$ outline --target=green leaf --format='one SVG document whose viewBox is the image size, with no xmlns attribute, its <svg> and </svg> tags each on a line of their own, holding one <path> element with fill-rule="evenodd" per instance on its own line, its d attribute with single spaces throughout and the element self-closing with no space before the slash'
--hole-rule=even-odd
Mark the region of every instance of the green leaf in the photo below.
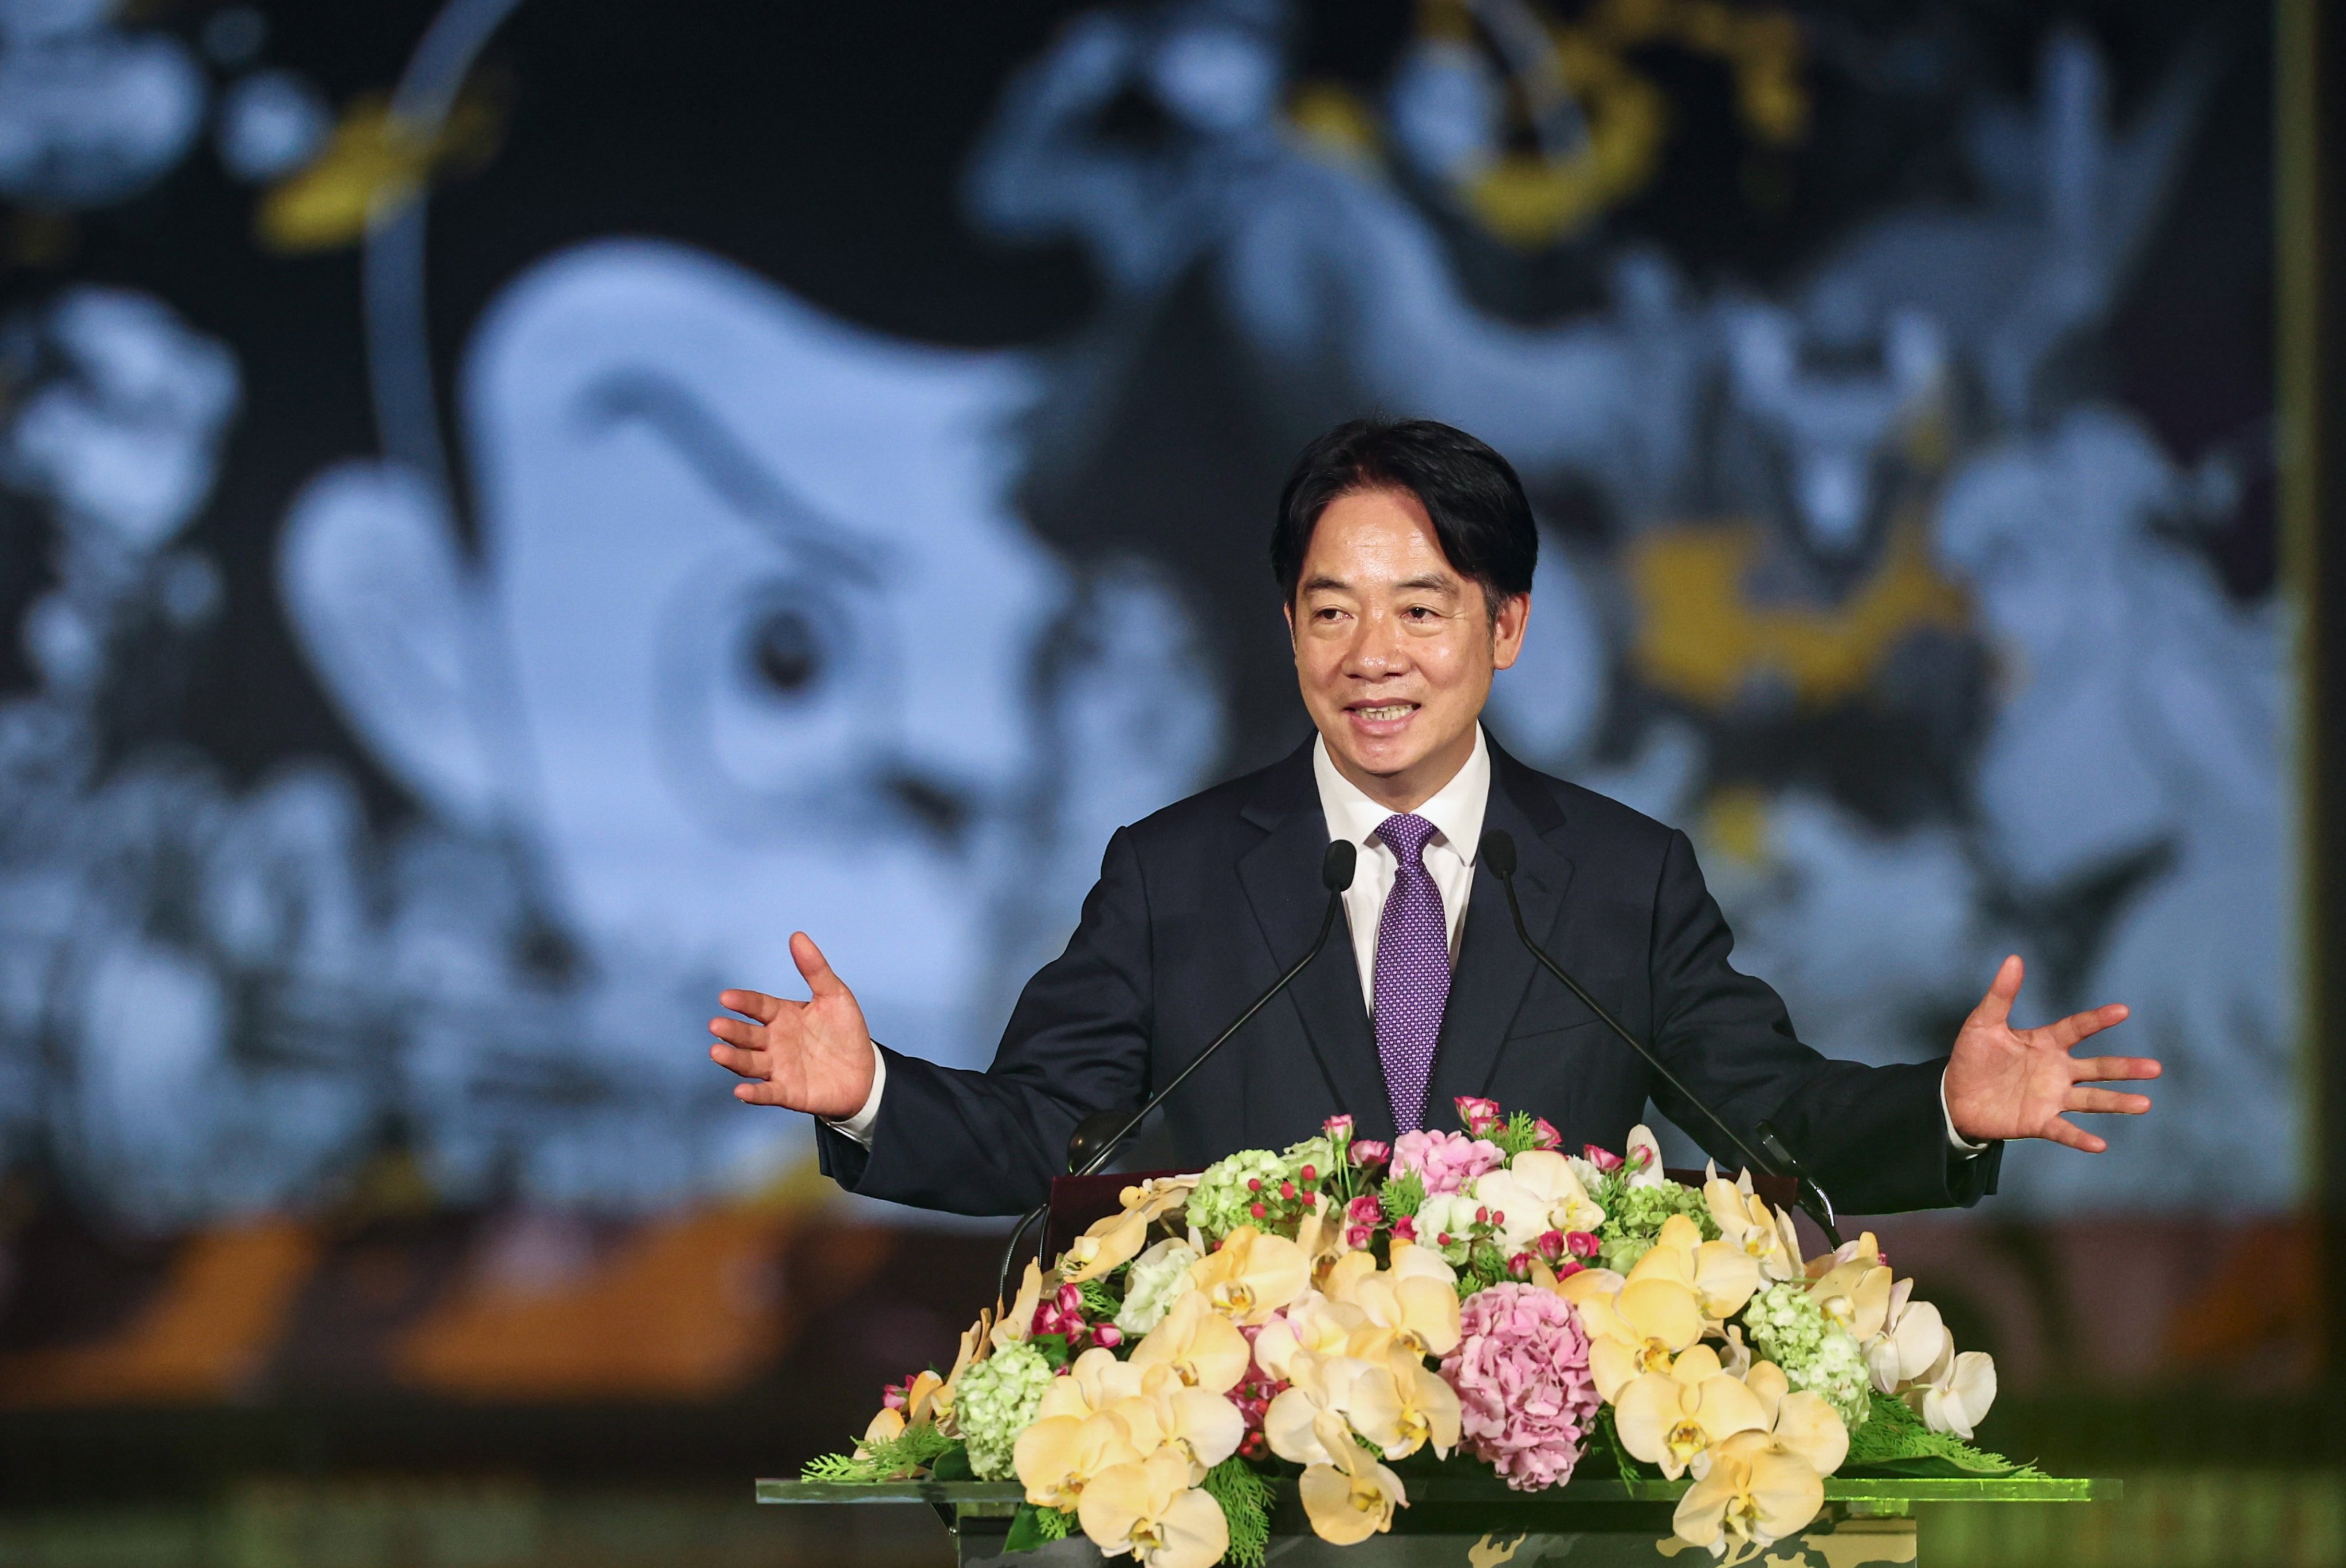
<svg viewBox="0 0 2346 1568">
<path fill-rule="evenodd" d="M 1223 1562 L 1232 1568 L 1263 1568 L 1270 1534 L 1270 1510 L 1273 1495 L 1270 1484 L 1242 1460 L 1233 1455 L 1208 1471 L 1201 1487 L 1221 1507 L 1228 1529 L 1229 1543 Z"/>
<path fill-rule="evenodd" d="M 895 1438 L 882 1440 L 858 1440 L 850 1452 L 824 1455 L 809 1461 L 801 1473 L 803 1481 L 850 1484 L 878 1482 L 931 1464 L 950 1451 L 962 1451 L 962 1445 L 930 1423 L 910 1428 Z"/>
<path fill-rule="evenodd" d="M 1121 1299 L 1108 1288 L 1104 1279 L 1094 1278 L 1082 1283 L 1079 1287 L 1082 1298 L 1082 1309 L 1086 1318 L 1096 1321 L 1112 1320 L 1121 1308 Z"/>
<path fill-rule="evenodd" d="M 1862 1471 L 1899 1477 L 2035 1475 L 2034 1467 L 1978 1448 L 1952 1434 L 1933 1431 L 1902 1399 L 1872 1391 L 1871 1418 L 1851 1433 L 1850 1446 L 1841 1474 Z"/>
<path fill-rule="evenodd" d="M 1022 1502 L 1018 1505 L 1003 1547 L 1005 1553 L 1034 1551 L 1053 1542 L 1066 1538 L 1070 1532 L 1072 1521 L 1069 1515 L 1057 1510 L 1037 1508 L 1034 1504 Z"/>
<path fill-rule="evenodd" d="M 939 1456 L 931 1468 L 931 1479 L 942 1481 L 975 1480 L 974 1473 L 971 1466 L 966 1444 L 957 1443 Z"/>
</svg>

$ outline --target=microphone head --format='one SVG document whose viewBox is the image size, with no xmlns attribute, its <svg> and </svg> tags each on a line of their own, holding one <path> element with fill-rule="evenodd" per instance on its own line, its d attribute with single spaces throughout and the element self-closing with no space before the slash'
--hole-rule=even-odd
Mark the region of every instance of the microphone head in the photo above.
<svg viewBox="0 0 2346 1568">
<path fill-rule="evenodd" d="M 1504 830 L 1494 829 L 1485 832 L 1480 841 L 1479 854 L 1482 860 L 1502 881 L 1511 880 L 1517 867 L 1516 845 L 1511 835 Z"/>
<path fill-rule="evenodd" d="M 1348 890 L 1354 877 L 1357 859 L 1357 846 L 1350 840 L 1339 839 L 1330 843 L 1323 858 L 1321 875 L 1324 887 L 1331 893 L 1341 893 Z"/>
</svg>

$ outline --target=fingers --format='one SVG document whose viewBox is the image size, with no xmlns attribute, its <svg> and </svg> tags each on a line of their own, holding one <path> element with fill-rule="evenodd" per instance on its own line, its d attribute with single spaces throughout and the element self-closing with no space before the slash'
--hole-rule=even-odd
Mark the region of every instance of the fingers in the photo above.
<svg viewBox="0 0 2346 1568">
<path fill-rule="evenodd" d="M 2099 1154 L 2108 1147 L 2105 1139 L 2084 1131 L 2061 1116 L 2056 1116 L 2048 1124 L 2041 1135 L 2047 1139 L 2089 1154 Z"/>
<path fill-rule="evenodd" d="M 2104 1089 L 2082 1087 L 2072 1087 L 2066 1096 L 2064 1109 L 2068 1112 L 2140 1115 L 2149 1111 L 2152 1103 L 2147 1096 Z"/>
<path fill-rule="evenodd" d="M 709 1020 L 709 1028 L 711 1034 L 729 1044 L 750 1050 L 762 1050 L 768 1045 L 764 1027 L 740 1020 L 719 1017 Z"/>
<path fill-rule="evenodd" d="M 2130 1010 L 2123 1004 L 2111 1004 L 2065 1018 L 2048 1027 L 2046 1032 L 2053 1044 L 2061 1049 L 2067 1050 L 2085 1038 L 2125 1021 L 2130 1014 Z"/>
<path fill-rule="evenodd" d="M 755 1018 L 761 1023 L 772 1023 L 787 1004 L 780 999 L 754 991 L 729 989 L 719 993 L 719 1005 L 732 1012 Z"/>
<path fill-rule="evenodd" d="M 2146 1081 L 2158 1078 L 2163 1071 L 2161 1064 L 2154 1059 L 2116 1056 L 2072 1059 L 2071 1074 L 2075 1082 L 2108 1081 Z"/>
<path fill-rule="evenodd" d="M 811 937 L 801 932 L 792 933 L 790 942 L 793 961 L 815 998 L 848 994 L 848 989 L 833 972 Z"/>
<path fill-rule="evenodd" d="M 711 1059 L 739 1076 L 763 1081 L 767 1076 L 768 1060 L 766 1053 L 742 1049 L 722 1044 L 714 1044 L 709 1048 Z"/>
<path fill-rule="evenodd" d="M 2001 965 L 1985 996 L 1971 1016 L 1972 1023 L 1995 1026 L 2006 1023 L 2025 976 L 2023 960 L 2016 954 L 2007 956 Z"/>
</svg>

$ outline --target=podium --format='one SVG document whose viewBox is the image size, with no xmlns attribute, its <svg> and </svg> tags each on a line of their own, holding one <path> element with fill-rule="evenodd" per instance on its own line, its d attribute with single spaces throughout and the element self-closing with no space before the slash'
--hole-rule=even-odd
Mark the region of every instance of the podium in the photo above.
<svg viewBox="0 0 2346 1568">
<path fill-rule="evenodd" d="M 1335 1547 L 1312 1536 L 1290 1481 L 1277 1482 L 1266 1568 L 1708 1568 L 1721 1561 L 1675 1538 L 1670 1515 L 1689 1482 L 1581 1477 L 1564 1487 L 1527 1496 L 1487 1476 L 1405 1476 L 1411 1506 L 1399 1512 L 1392 1532 L 1352 1546 Z M 1827 1507 L 1805 1531 L 1741 1559 L 1760 1568 L 1866 1568 L 1874 1564 L 1910 1566 L 1924 1560 L 1914 1509 L 1919 1503 L 2072 1503 L 2118 1499 L 2121 1483 L 2106 1479 L 1929 1477 L 1877 1479 L 1831 1477 L 1824 1481 Z M 1105 1560 L 1080 1534 L 1030 1552 L 1005 1553 L 1005 1534 L 1024 1492 L 1016 1482 L 913 1481 L 849 1485 L 760 1479 L 756 1492 L 760 1503 L 806 1506 L 922 1504 L 933 1508 L 953 1537 L 962 1568 L 1094 1568 Z"/>
</svg>

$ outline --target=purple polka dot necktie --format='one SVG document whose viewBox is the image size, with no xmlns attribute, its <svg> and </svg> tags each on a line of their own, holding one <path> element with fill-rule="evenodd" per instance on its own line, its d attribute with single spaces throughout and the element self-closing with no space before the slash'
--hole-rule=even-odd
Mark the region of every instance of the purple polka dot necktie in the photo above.
<svg viewBox="0 0 2346 1568">
<path fill-rule="evenodd" d="M 1397 856 L 1398 867 L 1380 918 L 1373 973 L 1373 1023 L 1397 1132 L 1421 1129 L 1427 1090 L 1452 978 L 1445 916 L 1440 891 L 1422 860 L 1424 847 L 1436 830 L 1433 824 L 1413 815 L 1394 815 L 1381 824 L 1376 834 Z"/>
</svg>

